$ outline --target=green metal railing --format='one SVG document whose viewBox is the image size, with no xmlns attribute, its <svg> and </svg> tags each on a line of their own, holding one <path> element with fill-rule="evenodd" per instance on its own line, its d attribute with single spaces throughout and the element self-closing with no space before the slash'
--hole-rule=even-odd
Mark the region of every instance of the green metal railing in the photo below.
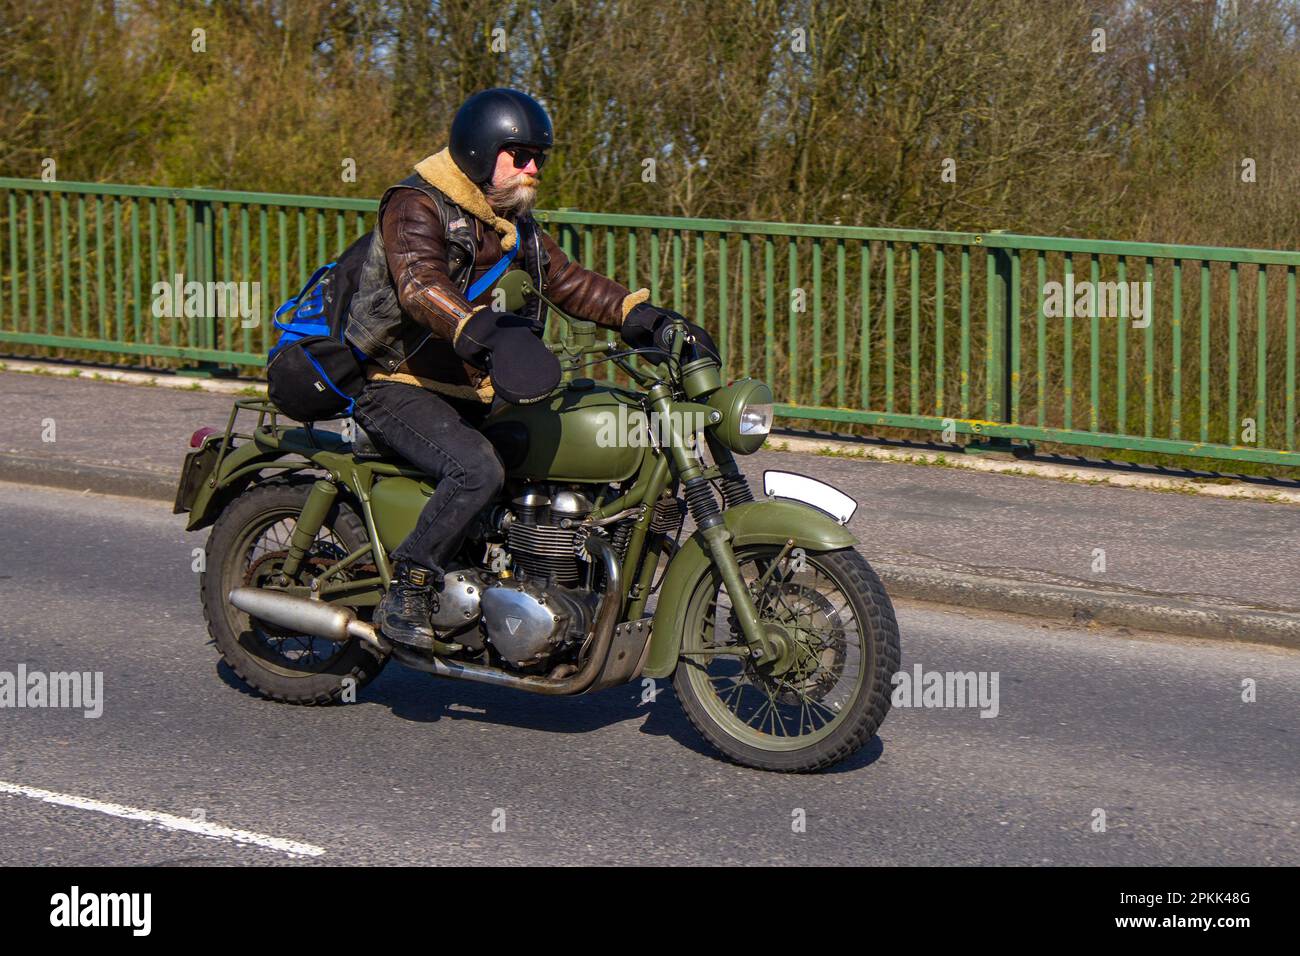
<svg viewBox="0 0 1300 956">
<path fill-rule="evenodd" d="M 707 326 L 719 342 L 727 378 L 751 373 L 770 382 L 785 418 L 864 425 L 1285 465 L 1296 465 L 1296 252 L 1068 239 L 991 232 L 983 234 L 541 211 L 536 213 L 567 254 Z M 129 356 L 158 364 L 201 363 L 260 367 L 274 339 L 270 315 L 321 264 L 371 227 L 377 202 L 368 200 L 0 179 L 0 342 Z M 229 315 L 160 315 L 153 284 L 180 275 L 187 281 L 259 283 L 257 321 Z M 1150 283 L 1149 322 L 1103 315 L 1056 315 L 1051 283 Z"/>
</svg>

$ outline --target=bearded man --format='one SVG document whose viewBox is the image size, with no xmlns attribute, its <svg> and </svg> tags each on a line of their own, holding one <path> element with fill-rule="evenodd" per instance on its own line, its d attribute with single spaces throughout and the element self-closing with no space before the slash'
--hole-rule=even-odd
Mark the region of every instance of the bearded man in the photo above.
<svg viewBox="0 0 1300 956">
<path fill-rule="evenodd" d="M 534 286 L 568 314 L 618 331 L 631 347 L 665 347 L 669 322 L 681 316 L 650 304 L 648 289 L 631 290 L 570 260 L 531 216 L 543 167 L 553 145 L 553 127 L 545 110 L 534 98 L 514 89 L 496 88 L 474 94 L 459 108 L 451 125 L 449 146 L 417 163 L 414 174 L 385 192 L 358 288 L 349 307 L 346 338 L 365 358 L 366 382 L 352 416 L 379 443 L 430 475 L 436 487 L 411 533 L 393 550 L 394 580 L 375 612 L 374 623 L 390 641 L 431 649 L 437 637 L 428 617 L 448 561 L 458 552 L 472 519 L 500 493 L 505 473 L 497 451 L 479 430 L 497 399 L 520 405 L 548 398 L 562 376 L 557 358 L 542 341 L 547 309 L 536 295 L 517 313 L 493 311 L 491 295 L 497 279 L 507 268 L 525 268 Z M 706 332 L 692 324 L 692 334 L 708 350 L 716 351 Z"/>
</svg>

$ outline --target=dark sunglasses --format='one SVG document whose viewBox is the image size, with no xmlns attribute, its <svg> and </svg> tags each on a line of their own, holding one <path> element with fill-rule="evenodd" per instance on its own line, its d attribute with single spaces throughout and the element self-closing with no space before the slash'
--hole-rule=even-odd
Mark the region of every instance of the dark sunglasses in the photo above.
<svg viewBox="0 0 1300 956">
<path fill-rule="evenodd" d="M 539 171 L 545 163 L 548 155 L 545 150 L 538 150 L 520 146 L 507 146 L 503 149 L 512 156 L 514 168 L 521 169 L 526 167 L 530 161 L 534 161 Z"/>
</svg>

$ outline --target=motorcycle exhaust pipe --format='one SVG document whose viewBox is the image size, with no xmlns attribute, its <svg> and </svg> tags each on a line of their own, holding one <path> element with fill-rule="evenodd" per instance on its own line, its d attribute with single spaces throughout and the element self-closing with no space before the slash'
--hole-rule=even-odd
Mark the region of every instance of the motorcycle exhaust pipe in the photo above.
<svg viewBox="0 0 1300 956">
<path fill-rule="evenodd" d="M 273 625 L 338 643 L 343 643 L 355 637 L 380 653 L 386 653 L 391 645 L 371 625 L 358 619 L 350 608 L 270 590 L 248 587 L 239 587 L 229 591 L 228 600 L 233 606 L 255 618 Z"/>
<path fill-rule="evenodd" d="M 248 587 L 235 588 L 229 592 L 228 599 L 232 605 L 258 619 L 283 628 L 341 643 L 355 636 L 380 653 L 392 653 L 401 663 L 439 676 L 503 686 L 551 696 L 571 696 L 587 691 L 595 681 L 609 652 L 622 603 L 621 570 L 616 552 L 604 539 L 591 534 L 585 541 L 586 550 L 604 564 L 606 580 L 593 625 L 591 651 L 582 666 L 562 677 L 516 674 L 469 662 L 450 661 L 418 653 L 388 641 L 369 624 L 358 620 L 352 609 L 279 592 Z"/>
</svg>

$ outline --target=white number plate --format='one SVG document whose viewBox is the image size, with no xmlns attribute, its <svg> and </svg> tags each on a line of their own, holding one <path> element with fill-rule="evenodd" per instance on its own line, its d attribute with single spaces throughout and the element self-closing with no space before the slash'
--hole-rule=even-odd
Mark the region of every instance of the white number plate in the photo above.
<svg viewBox="0 0 1300 956">
<path fill-rule="evenodd" d="M 763 477 L 764 492 L 766 496 L 795 499 L 809 504 L 827 513 L 841 524 L 846 526 L 859 504 L 850 496 L 831 485 L 806 476 L 782 471 L 766 470 Z"/>
</svg>

